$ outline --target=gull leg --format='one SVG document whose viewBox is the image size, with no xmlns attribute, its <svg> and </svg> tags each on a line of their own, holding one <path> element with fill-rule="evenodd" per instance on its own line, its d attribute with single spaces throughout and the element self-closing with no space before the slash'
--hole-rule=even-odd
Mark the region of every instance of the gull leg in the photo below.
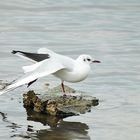
<svg viewBox="0 0 140 140">
<path fill-rule="evenodd" d="M 63 82 L 61 84 L 63 93 L 65 93 L 65 90 Z"/>
</svg>

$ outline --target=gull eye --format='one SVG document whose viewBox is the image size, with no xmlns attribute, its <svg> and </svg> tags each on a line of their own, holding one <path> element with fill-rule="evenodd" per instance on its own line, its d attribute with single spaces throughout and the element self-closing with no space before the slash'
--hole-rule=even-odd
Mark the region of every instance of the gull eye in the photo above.
<svg viewBox="0 0 140 140">
<path fill-rule="evenodd" d="M 91 61 L 91 59 L 87 58 L 87 61 Z"/>
</svg>

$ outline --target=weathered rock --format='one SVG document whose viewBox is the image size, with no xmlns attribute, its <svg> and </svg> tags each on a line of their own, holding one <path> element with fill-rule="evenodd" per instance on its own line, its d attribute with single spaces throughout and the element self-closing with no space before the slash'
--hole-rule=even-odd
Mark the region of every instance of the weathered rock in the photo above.
<svg viewBox="0 0 140 140">
<path fill-rule="evenodd" d="M 94 106 L 98 105 L 98 99 L 97 99 L 94 97 L 86 95 L 86 93 L 78 91 L 76 91 L 73 89 L 65 85 L 66 95 L 62 95 L 60 86 L 59 86 L 52 89 L 48 89 L 47 94 L 40 95 L 36 95 L 34 91 L 29 91 L 25 94 L 23 95 L 23 99 L 24 107 L 28 110 L 33 110 L 33 111 L 49 115 L 56 116 L 60 118 L 63 118 L 69 116 L 78 115 L 82 113 L 82 114 L 90 111 L 92 106 Z"/>
</svg>

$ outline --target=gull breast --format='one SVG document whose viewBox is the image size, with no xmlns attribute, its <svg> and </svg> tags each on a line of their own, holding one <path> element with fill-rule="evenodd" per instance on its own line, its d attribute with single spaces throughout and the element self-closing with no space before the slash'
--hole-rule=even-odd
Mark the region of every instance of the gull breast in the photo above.
<svg viewBox="0 0 140 140">
<path fill-rule="evenodd" d="M 87 78 L 85 77 L 87 77 L 90 70 L 90 67 L 89 66 L 77 67 L 77 66 L 71 71 L 66 70 L 68 69 L 62 69 L 54 73 L 54 77 L 55 76 L 59 78 L 64 81 L 71 82 L 75 83 L 73 82 L 79 82 L 85 79 Z"/>
</svg>

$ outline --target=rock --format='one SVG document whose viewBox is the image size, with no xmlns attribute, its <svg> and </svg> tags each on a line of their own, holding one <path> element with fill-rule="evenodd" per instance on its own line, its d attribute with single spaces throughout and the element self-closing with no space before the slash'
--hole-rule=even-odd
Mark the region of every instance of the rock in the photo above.
<svg viewBox="0 0 140 140">
<path fill-rule="evenodd" d="M 87 95 L 83 92 L 77 91 L 65 85 L 66 95 L 62 95 L 61 90 L 61 86 L 59 86 L 52 89 L 48 89 L 47 94 L 39 95 L 35 95 L 37 94 L 33 91 L 29 91 L 25 94 L 23 94 L 23 100 L 24 106 L 28 111 L 29 109 L 39 113 L 45 114 L 53 116 L 56 116 L 60 118 L 64 118 L 70 116 L 76 115 L 83 114 L 87 112 L 90 112 L 92 106 L 94 106 L 98 105 L 98 99 L 97 99 L 94 97 Z"/>
</svg>

